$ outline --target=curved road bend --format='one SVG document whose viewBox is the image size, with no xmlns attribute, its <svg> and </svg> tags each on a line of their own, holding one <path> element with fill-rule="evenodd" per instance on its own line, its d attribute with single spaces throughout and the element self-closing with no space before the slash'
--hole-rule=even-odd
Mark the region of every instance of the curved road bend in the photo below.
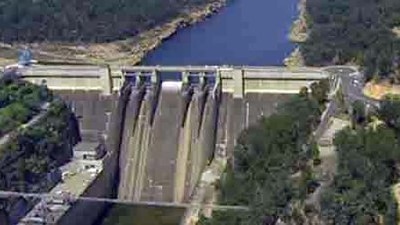
<svg viewBox="0 0 400 225">
<path fill-rule="evenodd" d="M 353 67 L 347 66 L 333 66 L 323 69 L 333 76 L 338 79 L 342 86 L 342 91 L 346 102 L 352 103 L 358 100 L 361 101 L 369 107 L 372 106 L 378 109 L 380 101 L 372 99 L 364 95 L 363 88 L 365 84 L 365 80 L 363 74 Z M 322 116 L 321 122 L 318 127 L 314 133 L 314 136 L 317 140 L 322 137 L 322 135 L 327 128 L 329 123 L 329 118 L 333 116 L 336 112 L 338 108 L 338 104 L 334 101 L 331 101 L 327 108 Z"/>
<path fill-rule="evenodd" d="M 339 78 L 343 86 L 343 93 L 347 101 L 352 102 L 359 100 L 363 102 L 367 105 L 370 105 L 375 107 L 379 107 L 379 101 L 370 98 L 364 95 L 363 90 L 365 83 L 364 75 L 353 67 L 345 66 L 334 66 L 336 67 L 331 67 L 324 69 L 329 73 Z"/>
</svg>

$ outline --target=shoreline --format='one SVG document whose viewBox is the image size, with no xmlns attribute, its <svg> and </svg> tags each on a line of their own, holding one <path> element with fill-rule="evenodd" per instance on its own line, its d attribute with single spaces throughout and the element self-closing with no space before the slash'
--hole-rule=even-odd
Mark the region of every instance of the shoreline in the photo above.
<svg viewBox="0 0 400 225">
<path fill-rule="evenodd" d="M 289 41 L 297 45 L 293 51 L 283 60 L 283 64 L 288 67 L 300 67 L 305 66 L 305 63 L 302 55 L 300 51 L 300 47 L 298 46 L 300 43 L 304 43 L 307 39 L 309 34 L 309 28 L 307 27 L 306 18 L 305 19 L 306 13 L 306 8 L 307 0 L 299 0 L 297 7 L 298 9 L 299 14 L 297 19 L 293 22 L 289 33 L 288 36 Z"/>
<path fill-rule="evenodd" d="M 212 2 L 198 6 L 185 6 L 179 14 L 179 15 L 171 19 L 164 23 L 143 31 L 137 35 L 123 40 L 119 40 L 108 43 L 93 43 L 78 45 L 80 44 L 58 43 L 36 43 L 28 44 L 31 50 L 38 60 L 78 62 L 83 63 L 108 64 L 111 66 L 118 66 L 137 65 L 144 59 L 147 54 L 154 50 L 182 29 L 201 22 L 216 14 L 225 7 L 229 0 L 213 0 Z M 0 48 L 3 52 L 7 52 L 5 57 L 0 54 L 0 64 L 16 60 L 17 51 L 27 45 L 25 44 L 14 44 L 12 45 L 0 43 Z"/>
</svg>

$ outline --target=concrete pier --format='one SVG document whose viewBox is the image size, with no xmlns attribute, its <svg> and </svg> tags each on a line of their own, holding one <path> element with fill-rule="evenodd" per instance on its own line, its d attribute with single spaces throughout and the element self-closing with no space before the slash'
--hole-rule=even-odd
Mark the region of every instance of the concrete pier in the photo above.
<svg viewBox="0 0 400 225">
<path fill-rule="evenodd" d="M 131 91 L 130 96 L 128 103 L 126 107 L 125 118 L 124 131 L 122 136 L 122 140 L 120 148 L 120 156 L 119 163 L 122 167 L 120 177 L 119 192 L 124 194 L 121 198 L 128 198 L 127 194 L 128 192 L 122 192 L 122 190 L 128 189 L 132 191 L 132 189 L 129 185 L 131 179 L 134 179 L 136 173 L 133 170 L 137 163 L 137 154 L 139 150 L 137 140 L 139 140 L 137 137 L 137 133 L 141 133 L 138 130 L 139 124 L 141 120 L 141 107 L 143 96 L 145 93 L 144 87 L 137 87 L 133 86 Z"/>
<path fill-rule="evenodd" d="M 153 103 L 154 93 L 152 89 L 148 88 L 140 110 L 137 132 L 135 134 L 134 138 L 135 142 L 133 147 L 136 153 L 134 157 L 135 161 L 132 165 L 133 170 L 128 170 L 128 174 L 130 182 L 130 186 L 127 190 L 130 194 L 128 199 L 132 199 L 136 201 L 141 201 L 141 193 L 143 188 L 143 184 L 145 179 L 145 171 L 147 160 L 149 148 L 150 139 L 152 134 L 151 123 L 150 124 L 153 111 Z"/>
<path fill-rule="evenodd" d="M 195 143 L 192 143 L 193 140 L 192 135 L 196 128 L 195 123 L 199 120 L 194 120 L 197 116 L 199 111 L 196 107 L 198 106 L 197 102 L 198 96 L 198 90 L 194 90 L 195 94 L 193 94 L 193 88 L 190 88 L 186 94 L 189 99 L 188 104 L 186 107 L 186 111 L 184 115 L 180 129 L 178 149 L 176 162 L 174 182 L 174 195 L 173 202 L 182 202 L 185 195 L 185 191 L 187 187 L 186 178 L 187 170 L 188 172 L 189 154 L 191 153 L 191 149 L 195 147 Z"/>
</svg>

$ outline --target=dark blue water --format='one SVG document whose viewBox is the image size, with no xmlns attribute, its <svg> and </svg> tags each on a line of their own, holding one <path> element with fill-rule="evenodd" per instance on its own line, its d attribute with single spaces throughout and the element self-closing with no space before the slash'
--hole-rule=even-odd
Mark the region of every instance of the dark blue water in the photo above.
<svg viewBox="0 0 400 225">
<path fill-rule="evenodd" d="M 298 0 L 233 0 L 233 2 L 219 13 L 206 21 L 180 31 L 174 36 L 165 42 L 158 48 L 144 59 L 143 64 L 148 65 L 219 65 L 223 64 L 232 65 L 281 65 L 284 58 L 290 53 L 294 46 L 288 41 L 288 34 L 291 24 L 297 15 L 297 6 Z"/>
</svg>

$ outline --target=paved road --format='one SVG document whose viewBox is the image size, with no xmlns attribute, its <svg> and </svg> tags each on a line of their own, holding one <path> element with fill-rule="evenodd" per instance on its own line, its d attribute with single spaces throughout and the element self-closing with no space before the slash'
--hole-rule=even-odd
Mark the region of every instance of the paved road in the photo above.
<svg viewBox="0 0 400 225">
<path fill-rule="evenodd" d="M 321 195 L 332 183 L 334 179 L 333 179 L 336 173 L 337 163 L 337 153 L 333 144 L 335 134 L 347 126 L 351 124 L 348 121 L 335 118 L 331 120 L 328 126 L 323 132 L 318 143 L 318 147 L 320 152 L 321 165 L 315 167 L 314 169 L 316 177 L 320 182 L 320 186 L 318 187 L 316 191 L 311 194 L 306 201 L 308 204 L 312 204 L 320 208 L 319 204 L 321 199 Z"/>
<path fill-rule="evenodd" d="M 368 97 L 363 94 L 363 88 L 365 84 L 365 79 L 362 73 L 351 67 L 342 66 L 333 67 L 327 68 L 324 70 L 340 79 L 343 89 L 343 93 L 346 101 L 351 103 L 357 100 L 359 100 L 370 106 L 379 107 L 379 101 L 372 99 Z"/>
<path fill-rule="evenodd" d="M 346 102 L 350 104 L 358 100 L 362 101 L 364 103 L 369 107 L 378 108 L 380 103 L 379 101 L 372 99 L 368 97 L 363 94 L 363 88 L 365 83 L 365 79 L 362 73 L 361 73 L 356 69 L 352 67 L 346 66 L 336 66 L 330 67 L 324 69 L 325 71 L 334 76 L 334 79 L 338 81 L 337 84 L 342 84 L 342 91 Z M 339 106 L 335 101 L 331 101 L 327 108 L 322 116 L 321 122 L 318 127 L 314 133 L 314 137 L 318 140 L 322 135 L 328 127 L 329 119 L 331 117 L 336 113 Z"/>
</svg>

